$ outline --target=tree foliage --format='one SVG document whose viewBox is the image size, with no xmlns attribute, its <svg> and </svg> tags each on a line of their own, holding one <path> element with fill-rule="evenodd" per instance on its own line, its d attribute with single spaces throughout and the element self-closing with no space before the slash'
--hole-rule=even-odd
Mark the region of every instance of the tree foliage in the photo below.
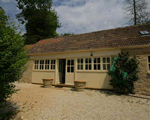
<svg viewBox="0 0 150 120">
<path fill-rule="evenodd" d="M 65 34 L 60 34 L 60 36 L 65 36 L 74 35 L 74 33 L 63 33 Z"/>
<path fill-rule="evenodd" d="M 116 61 L 115 66 L 114 64 L 115 68 L 112 72 L 112 70 L 109 70 L 108 74 L 113 78 L 110 81 L 110 85 L 111 85 L 115 88 L 120 92 L 132 93 L 132 92 L 134 89 L 134 82 L 138 80 L 139 79 L 137 74 L 139 70 L 138 69 L 138 65 L 139 63 L 135 56 L 135 54 L 133 58 L 129 59 L 129 54 L 128 52 L 124 54 L 123 52 L 122 52 L 118 54 L 118 59 Z M 125 77 L 124 78 L 124 73 L 127 72 L 127 76 Z"/>
<path fill-rule="evenodd" d="M 26 35 L 25 44 L 33 44 L 39 41 L 39 40 L 49 38 L 56 37 L 59 35 L 56 33 L 56 29 L 61 26 L 60 25 L 56 11 L 51 7 L 52 5 L 52 1 L 50 0 L 16 0 L 18 4 L 17 6 L 22 12 L 16 15 L 16 18 L 23 24 L 25 24 L 26 32 L 25 37 Z"/>
<path fill-rule="evenodd" d="M 139 24 L 143 24 L 150 20 L 150 11 L 148 11 L 147 6 L 148 5 L 146 1 L 144 0 L 126 0 L 126 7 L 124 8 L 127 14 L 126 16 L 129 20 L 128 22 L 132 24 L 134 23 L 134 25 Z"/>
<path fill-rule="evenodd" d="M 1 27 L 0 28 L 0 104 L 3 102 L 5 102 L 7 98 L 11 96 L 11 94 L 15 92 L 15 85 L 12 83 L 20 79 L 22 75 L 22 71 L 26 68 L 23 67 L 26 63 L 28 61 L 26 51 L 25 53 L 24 44 L 24 40 L 23 42 L 21 35 L 20 37 L 21 32 L 18 33 L 17 31 L 17 27 L 15 25 L 14 21 L 13 21 L 7 16 L 6 16 L 4 11 L 1 6 L 0 9 L 0 26 L 3 26 Z M 12 22 L 8 22 L 9 19 Z"/>
</svg>

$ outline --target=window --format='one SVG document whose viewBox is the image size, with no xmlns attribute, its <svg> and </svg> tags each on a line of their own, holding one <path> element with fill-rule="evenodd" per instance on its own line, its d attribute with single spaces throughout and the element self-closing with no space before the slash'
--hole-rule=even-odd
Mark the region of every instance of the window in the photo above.
<svg viewBox="0 0 150 120">
<path fill-rule="evenodd" d="M 79 70 L 83 70 L 83 58 L 79 58 L 81 59 L 77 59 L 77 69 Z"/>
<path fill-rule="evenodd" d="M 92 68 L 92 61 L 91 63 L 92 59 L 90 58 L 85 58 L 85 70 L 91 70 Z"/>
<path fill-rule="evenodd" d="M 150 72 L 150 56 L 148 56 L 148 69 Z"/>
<path fill-rule="evenodd" d="M 55 70 L 55 60 L 51 60 L 51 70 Z"/>
<path fill-rule="evenodd" d="M 34 69 L 38 69 L 39 60 L 35 60 Z"/>
<path fill-rule="evenodd" d="M 40 69 L 44 69 L 44 60 L 40 60 Z"/>
<path fill-rule="evenodd" d="M 49 70 L 49 68 L 50 60 L 45 60 L 45 70 Z"/>
<path fill-rule="evenodd" d="M 110 57 L 103 57 L 103 70 L 109 70 L 110 68 Z"/>
<path fill-rule="evenodd" d="M 94 63 L 94 70 L 100 70 L 101 68 L 101 63 L 100 65 L 101 59 L 99 58 L 95 58 L 93 59 Z"/>
<path fill-rule="evenodd" d="M 139 31 L 141 35 L 150 35 L 149 31 L 145 30 L 141 31 Z"/>
<path fill-rule="evenodd" d="M 74 72 L 74 60 L 67 60 L 67 72 L 71 73 Z"/>
</svg>

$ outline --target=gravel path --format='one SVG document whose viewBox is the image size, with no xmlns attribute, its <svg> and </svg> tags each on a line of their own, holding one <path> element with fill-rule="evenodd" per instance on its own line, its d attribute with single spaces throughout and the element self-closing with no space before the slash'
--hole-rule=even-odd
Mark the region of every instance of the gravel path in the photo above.
<svg viewBox="0 0 150 120">
<path fill-rule="evenodd" d="M 26 120 L 150 120 L 150 99 L 145 99 L 121 95 L 123 96 L 118 96 L 113 94 L 109 95 L 103 92 L 101 92 L 97 90 L 86 90 L 83 92 L 77 92 L 70 88 L 62 87 L 64 88 L 45 88 L 39 87 L 42 85 L 38 85 L 23 83 L 18 83 L 16 87 L 22 89 L 16 93 L 12 95 L 12 101 L 17 102 L 20 107 L 20 111 L 21 109 L 23 111 L 18 114 L 21 115 Z"/>
</svg>

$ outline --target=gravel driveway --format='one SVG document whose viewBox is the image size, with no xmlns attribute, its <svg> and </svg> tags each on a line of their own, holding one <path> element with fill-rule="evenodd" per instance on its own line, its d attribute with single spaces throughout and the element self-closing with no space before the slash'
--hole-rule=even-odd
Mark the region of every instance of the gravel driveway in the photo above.
<svg viewBox="0 0 150 120">
<path fill-rule="evenodd" d="M 110 92 L 106 94 L 105 92 L 101 92 L 98 90 L 86 90 L 83 92 L 77 92 L 72 89 L 74 88 L 66 88 L 68 87 L 58 88 L 55 87 L 51 88 L 44 88 L 40 87 L 41 85 L 30 84 L 24 83 L 17 83 L 17 88 L 18 88 L 22 89 L 16 93 L 12 95 L 12 101 L 17 102 L 20 107 L 21 112 L 18 114 L 21 115 L 26 120 L 150 120 L 150 99 L 145 99 L 122 95 L 122 96 L 115 95 Z"/>
</svg>

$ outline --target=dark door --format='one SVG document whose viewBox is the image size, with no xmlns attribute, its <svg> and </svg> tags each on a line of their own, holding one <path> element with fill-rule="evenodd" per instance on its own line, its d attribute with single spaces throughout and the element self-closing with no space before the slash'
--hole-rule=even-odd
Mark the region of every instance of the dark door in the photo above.
<svg viewBox="0 0 150 120">
<path fill-rule="evenodd" d="M 59 76 L 60 84 L 65 84 L 65 75 L 66 63 L 66 59 L 59 59 Z"/>
</svg>

